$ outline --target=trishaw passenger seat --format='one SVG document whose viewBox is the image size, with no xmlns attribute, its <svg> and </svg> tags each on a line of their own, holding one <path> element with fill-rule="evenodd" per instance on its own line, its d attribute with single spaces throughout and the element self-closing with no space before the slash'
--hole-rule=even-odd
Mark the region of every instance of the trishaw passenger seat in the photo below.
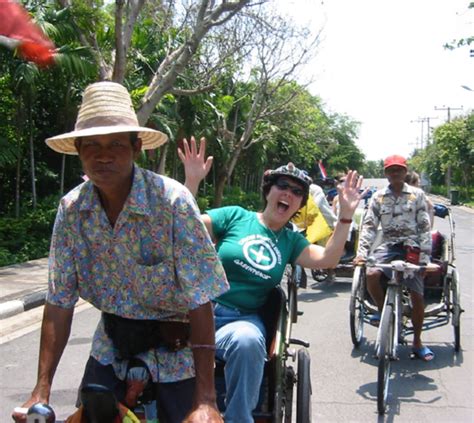
<svg viewBox="0 0 474 423">
<path fill-rule="evenodd" d="M 432 250 L 431 255 L 432 259 L 439 260 L 443 260 L 443 249 L 445 241 L 445 237 L 437 230 L 435 230 L 431 232 L 432 242 Z"/>
<path fill-rule="evenodd" d="M 433 290 L 438 291 L 437 296 L 440 296 L 443 285 L 444 276 L 447 270 L 447 264 L 446 259 L 444 255 L 446 238 L 437 230 L 431 231 L 432 241 L 432 248 L 431 259 L 432 263 L 437 264 L 439 267 L 438 271 L 426 273 L 424 277 L 424 283 L 425 289 Z"/>
</svg>

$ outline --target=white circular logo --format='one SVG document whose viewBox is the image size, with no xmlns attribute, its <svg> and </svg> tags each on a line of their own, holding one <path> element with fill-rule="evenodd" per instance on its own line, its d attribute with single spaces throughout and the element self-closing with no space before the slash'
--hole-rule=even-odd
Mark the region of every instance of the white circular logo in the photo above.
<svg viewBox="0 0 474 423">
<path fill-rule="evenodd" d="M 265 271 L 269 270 L 276 266 L 277 261 L 277 257 L 274 251 L 273 246 L 269 243 L 267 239 L 263 238 L 264 239 L 255 239 L 247 241 L 243 246 L 243 253 L 247 261 L 254 267 L 261 270 Z"/>
</svg>

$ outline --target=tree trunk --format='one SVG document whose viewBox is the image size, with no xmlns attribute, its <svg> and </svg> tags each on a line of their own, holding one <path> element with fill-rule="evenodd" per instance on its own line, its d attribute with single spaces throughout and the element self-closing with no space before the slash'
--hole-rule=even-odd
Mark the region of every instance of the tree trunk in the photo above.
<svg viewBox="0 0 474 423">
<path fill-rule="evenodd" d="M 225 172 L 221 172 L 223 173 L 220 173 L 218 178 L 216 182 L 215 181 L 215 186 L 214 201 L 213 206 L 217 208 L 221 206 L 225 188 L 227 180 L 227 175 Z"/>
<path fill-rule="evenodd" d="M 16 171 L 15 192 L 15 218 L 19 219 L 20 215 L 20 189 L 21 167 L 21 156 L 19 153 L 17 159 Z"/>
<path fill-rule="evenodd" d="M 36 209 L 37 202 L 36 185 L 35 167 L 34 148 L 33 135 L 31 125 L 30 128 L 29 135 L 30 153 L 30 157 L 31 177 L 32 197 L 32 201 L 33 209 Z M 30 120 L 31 118 L 31 112 L 30 114 Z"/>
<path fill-rule="evenodd" d="M 165 143 L 161 148 L 161 153 L 159 165 L 157 170 L 157 174 L 158 173 L 163 175 L 165 173 L 166 165 L 166 160 L 167 152 L 169 147 L 169 143 Z"/>
</svg>

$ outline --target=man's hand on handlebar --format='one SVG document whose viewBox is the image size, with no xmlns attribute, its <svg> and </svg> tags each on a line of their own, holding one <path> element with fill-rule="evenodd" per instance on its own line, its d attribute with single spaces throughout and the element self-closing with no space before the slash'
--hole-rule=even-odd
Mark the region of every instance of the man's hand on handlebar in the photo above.
<svg viewBox="0 0 474 423">
<path fill-rule="evenodd" d="M 27 419 L 27 413 L 29 408 L 33 405 L 37 403 L 40 403 L 47 404 L 47 401 L 38 397 L 34 397 L 32 396 L 29 400 L 24 403 L 21 407 L 15 407 L 12 413 L 12 416 L 13 420 L 17 423 L 26 423 Z"/>
<path fill-rule="evenodd" d="M 209 404 L 200 404 L 197 408 L 193 409 L 191 413 L 184 419 L 183 423 L 225 423 L 216 407 L 212 406 Z"/>
<path fill-rule="evenodd" d="M 367 259 L 361 256 L 356 256 L 353 260 L 353 264 L 357 266 L 360 266 L 366 263 Z"/>
</svg>

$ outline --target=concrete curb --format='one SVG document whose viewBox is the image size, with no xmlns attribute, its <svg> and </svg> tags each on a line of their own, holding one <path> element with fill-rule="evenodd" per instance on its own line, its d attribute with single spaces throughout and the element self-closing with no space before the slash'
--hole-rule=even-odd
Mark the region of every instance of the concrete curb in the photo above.
<svg viewBox="0 0 474 423">
<path fill-rule="evenodd" d="M 4 302 L 5 303 L 0 303 L 0 320 L 4 319 L 40 306 L 44 305 L 46 298 L 47 290 L 42 290 L 25 295 L 23 298 Z"/>
</svg>

